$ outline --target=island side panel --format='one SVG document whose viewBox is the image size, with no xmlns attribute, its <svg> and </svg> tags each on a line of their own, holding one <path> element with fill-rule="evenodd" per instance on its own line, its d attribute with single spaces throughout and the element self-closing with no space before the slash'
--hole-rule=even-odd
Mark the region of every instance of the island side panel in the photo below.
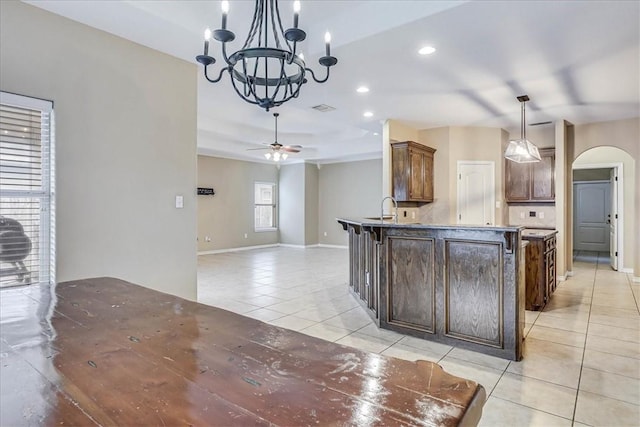
<svg viewBox="0 0 640 427">
<path fill-rule="evenodd" d="M 502 245 L 497 242 L 478 242 L 449 239 L 444 239 L 444 299 L 444 335 L 499 348 L 503 348 L 503 320 L 504 316 L 502 300 L 503 292 L 503 273 Z"/>
<path fill-rule="evenodd" d="M 378 260 L 378 246 L 375 238 L 375 234 L 368 230 L 363 229 L 362 225 L 346 222 L 339 222 L 349 234 L 349 287 L 351 292 L 357 299 L 361 306 L 367 309 L 367 312 L 377 325 L 378 323 L 378 316 L 379 296 L 378 285 L 379 281 Z"/>
<path fill-rule="evenodd" d="M 522 319 L 525 315 L 521 309 L 522 281 L 518 274 L 521 247 L 518 231 L 488 229 L 435 228 L 394 225 L 381 228 L 380 245 L 380 327 L 429 340 L 440 342 L 512 360 L 520 360 L 522 348 Z M 435 255 L 432 279 L 428 276 L 427 260 L 430 256 L 427 241 L 432 241 Z M 435 328 L 426 327 L 423 319 L 430 314 L 435 301 Z M 402 312 L 398 311 L 400 294 L 405 299 L 409 295 L 413 300 Z M 432 280 L 434 292 L 425 291 Z M 400 272 L 403 268 L 410 271 Z"/>
<path fill-rule="evenodd" d="M 386 287 L 386 314 L 385 323 L 409 328 L 428 333 L 435 333 L 435 240 L 431 238 L 416 238 L 390 237 L 387 241 L 390 256 L 389 263 L 389 280 Z"/>
</svg>

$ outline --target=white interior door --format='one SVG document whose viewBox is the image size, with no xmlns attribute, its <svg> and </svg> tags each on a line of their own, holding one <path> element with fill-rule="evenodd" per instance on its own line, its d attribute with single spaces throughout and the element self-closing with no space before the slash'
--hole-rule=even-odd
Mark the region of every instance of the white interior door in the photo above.
<svg viewBox="0 0 640 427">
<path fill-rule="evenodd" d="M 606 252 L 610 251 L 610 227 L 608 219 L 610 214 L 611 199 L 610 190 L 611 186 L 608 181 L 594 181 L 590 182 L 578 182 L 574 183 L 574 250 Z"/>
<path fill-rule="evenodd" d="M 614 270 L 618 270 L 618 249 L 617 244 L 618 214 L 617 210 L 618 204 L 617 171 L 616 168 L 612 168 L 610 174 L 610 186 L 611 190 L 610 205 L 610 212 L 608 216 L 610 240 L 610 262 L 611 266 Z"/>
<path fill-rule="evenodd" d="M 495 191 L 494 162 L 484 162 L 458 161 L 458 167 L 457 204 L 458 224 L 481 225 L 495 225 Z"/>
</svg>

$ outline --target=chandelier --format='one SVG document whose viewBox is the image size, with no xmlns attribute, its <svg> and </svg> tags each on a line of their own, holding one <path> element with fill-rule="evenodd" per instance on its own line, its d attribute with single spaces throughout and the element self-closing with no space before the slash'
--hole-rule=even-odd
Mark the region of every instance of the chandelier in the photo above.
<svg viewBox="0 0 640 427">
<path fill-rule="evenodd" d="M 505 158 L 518 163 L 526 163 L 539 162 L 541 158 L 537 147 L 526 138 L 525 108 L 525 104 L 529 99 L 528 95 L 524 95 L 516 97 L 521 103 L 521 138 L 519 139 L 510 140 L 505 153 Z"/>
<path fill-rule="evenodd" d="M 245 101 L 263 108 L 267 111 L 299 96 L 301 86 L 307 82 L 307 71 L 317 83 L 325 83 L 329 77 L 329 69 L 337 63 L 338 59 L 330 54 L 330 33 L 325 33 L 325 55 L 319 59 L 320 66 L 326 67 L 326 76 L 321 79 L 316 78 L 314 71 L 306 66 L 303 55 L 297 53 L 297 44 L 306 39 L 306 33 L 298 27 L 300 1 L 294 1 L 293 27 L 286 30 L 283 27 L 277 0 L 255 0 L 255 7 L 250 30 L 242 48 L 230 55 L 227 54 L 227 43 L 235 40 L 235 34 L 227 29 L 228 1 L 222 1 L 222 19 L 221 28 L 213 31 L 207 28 L 205 32 L 204 54 L 196 56 L 196 60 L 204 66 L 204 76 L 210 83 L 218 83 L 226 70 L 229 74 L 234 90 Z M 222 43 L 222 56 L 227 65 L 221 69 L 219 75 L 213 79 L 208 76 L 208 66 L 217 62 L 209 53 L 209 41 L 212 36 L 216 40 Z"/>
</svg>

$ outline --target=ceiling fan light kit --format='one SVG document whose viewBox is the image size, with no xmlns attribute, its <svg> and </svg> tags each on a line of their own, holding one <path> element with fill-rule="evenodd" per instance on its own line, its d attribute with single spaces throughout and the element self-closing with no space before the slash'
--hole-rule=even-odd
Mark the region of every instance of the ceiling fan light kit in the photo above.
<svg viewBox="0 0 640 427">
<path fill-rule="evenodd" d="M 505 158 L 518 163 L 528 163 L 539 162 L 541 159 L 538 148 L 526 138 L 525 106 L 525 104 L 530 98 L 526 95 L 516 97 L 521 104 L 521 135 L 520 139 L 516 139 L 510 140 L 505 153 Z"/>
<path fill-rule="evenodd" d="M 264 150 L 262 149 L 270 150 L 270 152 L 264 154 L 265 158 L 269 160 L 273 160 L 274 162 L 278 162 L 281 160 L 286 160 L 288 157 L 288 153 L 299 153 L 303 146 L 297 145 L 283 145 L 278 142 L 278 129 L 277 125 L 278 121 L 279 113 L 273 113 L 275 121 L 275 134 L 274 142 L 267 147 L 262 148 L 258 148 L 248 149 L 249 150 Z"/>
<path fill-rule="evenodd" d="M 307 71 L 318 84 L 328 81 L 331 67 L 337 64 L 337 58 L 331 55 L 330 44 L 330 33 L 325 33 L 325 55 L 319 58 L 319 64 L 326 68 L 326 76 L 320 79 L 316 78 L 314 71 L 307 67 L 301 54 L 297 54 L 297 44 L 305 40 L 307 34 L 298 27 L 300 4 L 299 0 L 294 2 L 293 27 L 284 31 L 277 0 L 256 0 L 252 23 L 243 47 L 230 55 L 227 55 L 227 44 L 235 39 L 235 34 L 227 29 L 228 1 L 222 1 L 222 19 L 221 28 L 213 31 L 206 29 L 203 55 L 196 56 L 196 60 L 204 66 L 204 76 L 210 83 L 218 83 L 226 70 L 229 74 L 234 90 L 246 102 L 259 106 L 267 111 L 299 96 L 301 86 L 307 82 Z M 208 76 L 208 66 L 217 62 L 209 53 L 209 41 L 211 37 L 222 43 L 222 56 L 227 65 L 221 69 L 219 75 L 213 79 Z"/>
</svg>

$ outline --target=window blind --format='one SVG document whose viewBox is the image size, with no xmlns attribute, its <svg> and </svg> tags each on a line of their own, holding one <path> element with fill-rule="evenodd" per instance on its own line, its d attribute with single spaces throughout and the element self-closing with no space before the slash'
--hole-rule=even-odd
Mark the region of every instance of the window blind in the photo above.
<svg viewBox="0 0 640 427">
<path fill-rule="evenodd" d="M 254 185 L 254 230 L 271 230 L 276 228 L 276 212 L 275 189 L 275 184 L 271 183 L 264 183 L 256 182 Z"/>
<path fill-rule="evenodd" d="M 52 172 L 52 102 L 40 100 L 2 92 L 0 99 L 0 287 L 38 283 L 48 283 L 53 280 L 51 256 L 53 243 L 52 234 L 52 192 L 53 188 Z"/>
</svg>

